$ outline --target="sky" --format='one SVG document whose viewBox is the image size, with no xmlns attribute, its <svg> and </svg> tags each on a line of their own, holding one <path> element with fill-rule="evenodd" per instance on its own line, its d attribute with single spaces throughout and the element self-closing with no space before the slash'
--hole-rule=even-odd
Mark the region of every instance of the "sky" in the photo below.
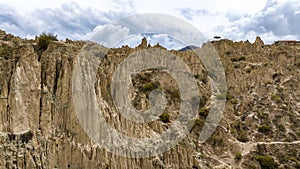
<svg viewBox="0 0 300 169">
<path fill-rule="evenodd" d="M 117 20 L 137 14 L 150 13 L 154 13 L 170 15 L 182 20 L 197 28 L 207 39 L 211 39 L 215 36 L 219 36 L 236 41 L 247 40 L 251 42 L 255 41 L 256 36 L 260 36 L 265 43 L 272 43 L 276 40 L 300 40 L 300 0 L 194 0 L 147 0 L 53 0 L 49 1 L 43 0 L 8 0 L 0 0 L 0 29 L 12 34 L 25 38 L 33 38 L 43 32 L 50 32 L 57 35 L 59 39 L 63 39 L 67 38 L 75 40 L 81 40 L 92 39 L 97 35 L 108 35 L 108 31 L 115 32 L 126 32 L 125 27 L 115 27 L 111 28 L 109 25 Z M 173 39 L 166 34 L 152 35 L 147 37 L 153 44 L 158 42 L 167 45 L 168 48 L 179 48 Z M 134 46 L 136 42 L 132 39 L 141 39 L 144 34 L 139 34 L 125 42 Z M 149 26 L 140 21 L 142 26 Z M 159 18 L 155 21 L 159 22 Z"/>
</svg>

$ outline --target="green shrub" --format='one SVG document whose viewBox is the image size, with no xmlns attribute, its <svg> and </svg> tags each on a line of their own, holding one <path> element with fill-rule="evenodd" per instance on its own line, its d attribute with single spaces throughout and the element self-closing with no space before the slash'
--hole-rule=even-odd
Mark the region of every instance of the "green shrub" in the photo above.
<svg viewBox="0 0 300 169">
<path fill-rule="evenodd" d="M 227 91 L 226 96 L 226 100 L 230 100 L 235 97 L 231 95 L 229 91 Z"/>
<path fill-rule="evenodd" d="M 163 123 L 167 123 L 170 122 L 170 115 L 167 113 L 163 113 L 159 116 L 160 118 L 160 119 Z"/>
<path fill-rule="evenodd" d="M 194 126 L 202 127 L 202 126 L 204 122 L 204 121 L 198 118 L 197 118 L 194 123 Z"/>
<path fill-rule="evenodd" d="M 269 114 L 264 112 L 258 112 L 257 115 L 259 118 L 264 119 L 268 119 L 269 118 Z"/>
<path fill-rule="evenodd" d="M 230 101 L 232 102 L 230 103 L 234 104 L 238 104 L 240 102 L 236 99 L 234 99 Z"/>
<path fill-rule="evenodd" d="M 154 90 L 154 85 L 150 82 L 146 83 L 144 86 L 143 84 L 142 91 L 144 91 L 145 92 Z"/>
<path fill-rule="evenodd" d="M 258 129 L 258 131 L 262 133 L 266 133 L 272 130 L 271 129 L 269 126 L 261 125 L 263 126 L 259 126 Z"/>
<path fill-rule="evenodd" d="M 243 55 L 242 57 L 232 58 L 231 59 L 232 62 L 237 62 L 246 60 L 246 59 Z"/>
<path fill-rule="evenodd" d="M 54 35 L 50 33 L 46 34 L 47 33 L 43 33 L 37 38 L 38 42 L 37 47 L 37 51 L 44 51 L 48 48 L 48 44 L 52 41 L 57 41 L 58 39 L 57 40 L 57 35 Z"/>
<path fill-rule="evenodd" d="M 271 100 L 276 101 L 281 101 L 281 97 L 277 95 L 274 94 L 271 96 Z"/>
<path fill-rule="evenodd" d="M 13 48 L 8 45 L 2 44 L 0 48 L 0 56 L 1 58 L 8 59 L 12 57 L 13 53 Z"/>
<path fill-rule="evenodd" d="M 197 79 L 201 76 L 198 74 L 194 74 L 194 78 Z"/>
<path fill-rule="evenodd" d="M 204 108 L 206 107 L 202 108 L 201 108 L 199 112 L 199 115 L 205 117 L 207 116 L 209 112 L 209 108 Z"/>
<path fill-rule="evenodd" d="M 111 168 L 111 164 L 106 164 L 105 167 L 105 169 L 110 169 Z"/>
<path fill-rule="evenodd" d="M 240 161 L 242 158 L 242 154 L 240 153 L 236 153 L 235 155 L 235 159 L 236 161 Z"/>
<path fill-rule="evenodd" d="M 20 135 L 20 137 L 23 143 L 28 143 L 33 137 L 33 133 L 31 131 L 27 131 L 29 132 L 26 132 Z"/>
<path fill-rule="evenodd" d="M 237 140 L 244 143 L 248 142 L 249 140 L 246 134 L 240 134 L 237 136 Z"/>
<path fill-rule="evenodd" d="M 149 82 L 145 84 L 141 87 L 141 91 L 144 92 L 149 92 L 155 89 L 159 88 L 160 85 L 159 82 L 151 83 L 153 82 Z"/>
<path fill-rule="evenodd" d="M 257 155 L 255 158 L 259 163 L 262 169 L 277 169 L 279 167 L 278 163 L 276 163 L 274 159 L 273 158 L 273 157 L 265 155 Z"/>
<path fill-rule="evenodd" d="M 270 85 L 274 83 L 272 81 L 268 81 L 264 83 L 267 85 Z"/>
<path fill-rule="evenodd" d="M 243 113 L 239 111 L 236 109 L 235 108 L 234 113 L 236 116 L 240 116 L 244 114 Z"/>
<path fill-rule="evenodd" d="M 294 162 L 298 162 L 298 159 L 295 157 L 289 157 L 289 160 Z"/>
<path fill-rule="evenodd" d="M 231 51 L 227 51 L 223 53 L 226 55 L 229 55 L 233 53 Z"/>
<path fill-rule="evenodd" d="M 224 141 L 223 137 L 219 136 L 215 136 L 211 138 L 212 144 L 216 146 L 216 145 L 221 146 L 219 145 L 223 145 Z"/>
<path fill-rule="evenodd" d="M 272 76 L 273 81 L 276 77 L 280 76 L 280 73 L 274 73 Z"/>
</svg>

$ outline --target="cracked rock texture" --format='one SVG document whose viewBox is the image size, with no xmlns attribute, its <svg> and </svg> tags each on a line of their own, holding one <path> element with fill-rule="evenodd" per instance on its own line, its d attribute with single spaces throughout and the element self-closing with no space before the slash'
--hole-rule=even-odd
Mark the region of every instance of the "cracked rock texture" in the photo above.
<svg viewBox="0 0 300 169">
<path fill-rule="evenodd" d="M 104 168 L 123 169 L 146 168 L 176 168 L 180 169 L 195 168 L 287 168 L 296 169 L 300 167 L 300 44 L 286 45 L 266 45 L 258 37 L 254 43 L 223 40 L 212 42 L 222 61 L 226 74 L 228 91 L 226 95 L 226 105 L 222 119 L 214 134 L 204 143 L 200 143 L 198 138 L 210 105 L 210 83 L 209 76 L 199 60 L 191 50 L 182 52 L 170 51 L 180 57 L 189 66 L 197 81 L 201 100 L 199 113 L 195 125 L 185 139 L 173 148 L 160 155 L 147 158 L 127 158 L 110 153 L 91 140 L 81 127 L 74 109 L 72 97 L 72 77 L 76 58 L 86 42 L 51 42 L 46 50 L 41 53 L 35 51 L 36 41 L 27 41 L 0 31 L 0 168 Z M 124 47 L 116 49 L 109 49 L 107 54 L 102 58 L 97 71 L 97 82 L 95 86 L 97 98 L 101 110 L 110 125 L 118 131 L 130 136 L 139 137 L 150 137 L 154 134 L 159 134 L 168 128 L 177 117 L 180 106 L 180 94 L 177 86 L 172 77 L 160 70 L 147 70 L 139 73 L 132 79 L 133 85 L 129 90 L 133 105 L 136 109 L 145 110 L 149 107 L 148 95 L 152 89 L 162 89 L 166 95 L 167 100 L 167 107 L 164 113 L 169 115 L 167 121 L 162 119 L 144 124 L 136 124 L 123 117 L 115 108 L 110 95 L 111 77 L 117 66 L 121 62 L 130 54 L 142 49 L 151 47 L 144 39 L 142 44 L 135 48 Z M 157 45 L 153 47 L 165 50 L 162 46 Z"/>
</svg>

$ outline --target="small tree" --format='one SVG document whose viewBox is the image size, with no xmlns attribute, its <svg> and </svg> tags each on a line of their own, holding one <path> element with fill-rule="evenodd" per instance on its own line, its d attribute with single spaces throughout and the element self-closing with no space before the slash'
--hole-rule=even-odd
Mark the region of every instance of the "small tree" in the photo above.
<svg viewBox="0 0 300 169">
<path fill-rule="evenodd" d="M 37 51 L 41 51 L 41 52 L 45 51 L 48 47 L 48 44 L 52 41 L 57 41 L 58 39 L 57 40 L 57 35 L 54 35 L 50 33 L 46 34 L 47 33 L 43 33 L 37 38 L 38 42 L 37 47 Z"/>
</svg>

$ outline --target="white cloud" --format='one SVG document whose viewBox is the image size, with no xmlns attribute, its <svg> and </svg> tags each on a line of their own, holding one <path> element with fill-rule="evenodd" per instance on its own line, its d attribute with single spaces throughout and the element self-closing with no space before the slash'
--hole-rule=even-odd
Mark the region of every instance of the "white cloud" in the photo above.
<svg viewBox="0 0 300 169">
<path fill-rule="evenodd" d="M 13 7 L 6 4 L 0 4 L 0 24 L 1 28 L 10 33 L 23 37 L 33 37 L 42 33 L 43 32 L 49 32 L 53 33 L 58 34 L 58 38 L 62 39 L 66 38 L 77 39 L 82 39 L 84 35 L 91 31 L 98 25 L 103 25 L 128 14 L 123 11 L 110 11 L 106 12 L 100 11 L 96 9 L 90 8 L 83 8 L 75 2 L 69 2 L 71 3 L 62 4 L 58 7 L 50 8 L 40 8 L 26 11 L 22 12 L 17 7 Z"/>
<path fill-rule="evenodd" d="M 141 42 L 142 37 L 146 37 L 148 44 L 150 44 L 153 46 L 157 44 L 158 43 L 163 46 L 168 48 L 169 49 L 180 49 L 188 45 L 178 40 L 173 37 L 170 37 L 168 34 L 139 32 L 134 32 L 127 27 L 122 26 L 118 25 L 109 24 L 102 26 L 98 26 L 91 32 L 86 35 L 84 39 L 93 41 L 98 43 L 107 47 L 120 47 L 126 45 L 133 47 L 138 46 Z"/>
<path fill-rule="evenodd" d="M 85 38 L 86 39 L 94 41 L 105 46 L 110 47 L 114 46 L 120 43 L 122 40 L 130 35 L 130 31 L 128 28 L 117 25 L 108 24 L 108 25 L 101 26 L 97 26 L 93 31 L 93 32 L 87 34 Z"/>
<path fill-rule="evenodd" d="M 188 45 L 189 44 L 184 44 L 186 43 L 179 41 L 181 40 L 176 39 L 173 37 L 171 37 L 167 34 L 155 34 L 149 38 L 147 39 L 149 39 L 149 43 L 152 45 L 156 45 L 158 43 L 161 45 L 170 49 L 180 49 Z"/>
<path fill-rule="evenodd" d="M 19 0 L 12 0 L 6 1 L 8 0 L 0 0 L 0 3 L 6 4 L 14 7 L 16 10 L 21 11 L 29 12 L 38 9 L 44 9 L 48 8 L 49 9 L 53 9 L 60 8 L 62 4 L 70 4 L 74 3 L 78 4 L 81 8 L 85 8 L 96 9 L 103 12 L 116 11 L 121 11 L 125 12 L 126 10 L 125 9 L 131 10 L 130 4 L 132 6 L 132 2 L 130 3 L 130 0 L 101 0 L 97 1 L 93 0 L 53 0 L 49 1 L 39 0 L 40 1 L 32 0 L 21 1 Z"/>
<path fill-rule="evenodd" d="M 138 12 L 148 13 L 148 12 L 152 13 L 155 12 L 167 14 L 171 14 L 175 16 L 180 16 L 180 9 L 184 9 L 188 8 L 193 9 L 210 11 L 212 13 L 225 13 L 231 10 L 241 11 L 245 13 L 253 13 L 257 12 L 262 9 L 267 1 L 268 0 L 242 0 L 244 1 L 236 0 L 200 0 L 202 1 L 188 0 L 183 1 L 181 0 L 172 0 L 172 2 L 168 1 L 156 0 L 147 1 L 149 0 L 138 0 L 134 2 L 135 8 Z"/>
<path fill-rule="evenodd" d="M 260 36 L 267 43 L 272 43 L 276 40 L 281 39 L 300 39 L 300 29 L 299 31 L 300 24 L 300 15 L 295 14 L 295 11 L 298 11 L 300 8 L 300 3 L 292 0 L 287 1 L 283 1 L 269 0 L 263 10 L 259 12 L 252 15 L 247 15 L 243 17 L 235 19 L 231 22 L 218 28 L 219 30 L 223 31 L 223 35 L 224 37 L 236 40 L 244 40 L 248 39 L 253 42 L 256 36 Z"/>
<path fill-rule="evenodd" d="M 190 23 L 203 32 L 206 37 L 211 38 L 216 35 L 235 40 L 248 40 L 253 41 L 257 35 L 261 36 L 265 42 L 271 43 L 275 40 L 289 38 L 300 39 L 300 2 L 297 0 L 247 0 L 243 1 L 237 0 L 207 0 L 195 1 L 191 0 L 181 1 L 177 0 L 169 1 L 153 0 L 149 1 L 143 0 L 104 0 L 100 1 L 86 0 L 77 0 L 76 2 L 72 0 L 53 0 L 48 2 L 31 0 L 26 1 L 12 0 L 8 1 L 0 0 L 0 28 L 8 32 L 23 37 L 33 37 L 43 32 L 50 32 L 58 34 L 59 38 L 63 39 L 67 37 L 73 39 L 82 39 L 89 33 L 90 35 L 102 26 L 122 17 L 138 13 L 159 13 L 171 15 L 182 19 Z M 176 30 L 181 29 L 183 23 L 174 24 L 172 27 L 164 26 L 166 21 L 161 19 L 156 19 L 157 31 L 160 37 L 155 39 L 171 44 L 173 43 L 164 34 L 171 33 L 176 33 Z M 137 43 L 137 39 L 143 36 L 137 33 L 137 29 L 146 31 L 153 26 L 151 19 L 148 21 L 137 17 L 136 23 L 140 23 L 134 28 L 128 28 L 130 32 L 132 29 L 138 34 L 128 33 L 127 42 L 133 44 Z M 115 30 L 114 35 L 118 38 L 122 33 L 126 34 L 125 26 L 111 30 Z M 105 39 L 105 30 L 101 36 Z"/>
<path fill-rule="evenodd" d="M 183 47 L 182 44 L 189 45 L 195 45 L 200 46 L 202 43 L 207 41 L 197 28 L 187 22 L 172 16 L 160 14 L 139 14 L 137 15 L 129 16 L 116 21 L 104 26 L 98 26 L 93 32 L 88 34 L 86 38 L 104 44 L 108 47 L 115 47 L 115 44 L 119 44 L 119 42 L 124 42 L 124 39 L 129 40 L 135 44 L 136 40 L 131 40 L 143 36 L 148 37 L 150 43 L 154 44 L 159 43 L 169 48 L 176 48 Z M 137 41 L 140 42 L 141 38 Z"/>
</svg>

